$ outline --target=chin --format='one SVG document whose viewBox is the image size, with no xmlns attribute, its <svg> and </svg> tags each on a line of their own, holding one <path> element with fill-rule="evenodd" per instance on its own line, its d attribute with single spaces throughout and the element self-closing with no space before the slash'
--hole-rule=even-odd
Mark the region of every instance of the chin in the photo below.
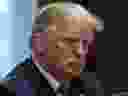
<svg viewBox="0 0 128 96">
<path fill-rule="evenodd" d="M 72 77 L 75 78 L 80 78 L 80 72 L 72 72 Z"/>
<path fill-rule="evenodd" d="M 72 80 L 76 79 L 80 80 L 80 73 L 76 73 L 68 72 L 65 74 L 65 80 Z"/>
<path fill-rule="evenodd" d="M 66 80 L 79 79 L 80 79 L 80 71 L 73 71 L 65 70 L 64 74 L 65 73 L 65 75 L 64 75 Z"/>
</svg>

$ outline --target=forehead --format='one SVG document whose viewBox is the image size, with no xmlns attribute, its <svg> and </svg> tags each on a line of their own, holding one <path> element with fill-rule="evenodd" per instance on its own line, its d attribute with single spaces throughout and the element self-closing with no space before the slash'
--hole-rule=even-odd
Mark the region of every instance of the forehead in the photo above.
<svg viewBox="0 0 128 96">
<path fill-rule="evenodd" d="M 94 17 L 90 16 L 49 16 L 48 19 L 48 25 L 52 25 L 56 26 L 54 28 L 57 30 L 55 31 L 62 32 L 60 31 L 71 32 L 90 32 L 95 31 L 96 27 L 96 19 Z"/>
<path fill-rule="evenodd" d="M 49 34 L 53 34 L 51 36 L 56 35 L 58 37 L 63 39 L 64 38 L 72 39 L 76 39 L 80 40 L 81 36 L 80 37 L 81 32 L 82 34 L 85 33 L 84 36 L 85 34 L 87 38 L 89 34 L 89 38 L 92 34 L 92 32 L 89 32 L 88 29 L 90 27 L 88 23 L 88 17 L 86 16 L 49 16 L 50 19 L 48 19 L 49 21 L 48 30 Z M 50 35 L 48 36 L 50 37 Z"/>
<path fill-rule="evenodd" d="M 80 33 L 75 33 L 61 32 L 48 32 L 48 40 L 62 40 L 66 39 L 71 40 L 80 40 Z"/>
<path fill-rule="evenodd" d="M 62 39 L 64 38 L 71 39 L 69 38 L 76 39 L 80 39 L 80 30 L 79 26 L 75 27 L 75 31 L 73 27 L 73 26 L 70 25 L 69 27 L 68 22 L 64 21 L 63 16 L 61 21 L 60 19 L 62 18 L 58 18 L 58 20 L 54 21 L 56 23 L 49 24 L 48 27 L 48 32 L 49 36 L 55 36 L 61 39 L 62 37 Z"/>
</svg>

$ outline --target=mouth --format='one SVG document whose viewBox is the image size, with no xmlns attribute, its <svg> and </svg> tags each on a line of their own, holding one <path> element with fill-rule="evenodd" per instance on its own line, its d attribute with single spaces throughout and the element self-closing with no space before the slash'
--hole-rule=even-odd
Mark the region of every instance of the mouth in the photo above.
<svg viewBox="0 0 128 96">
<path fill-rule="evenodd" d="M 74 65 L 79 64 L 80 64 L 80 59 L 72 57 L 68 58 L 67 60 L 65 60 L 64 64 Z"/>
<path fill-rule="evenodd" d="M 64 63 L 65 68 L 64 66 L 65 71 L 69 72 L 76 73 L 80 72 L 80 61 L 79 63 L 80 59 L 79 61 L 77 60 L 66 60 L 68 61 Z"/>
</svg>

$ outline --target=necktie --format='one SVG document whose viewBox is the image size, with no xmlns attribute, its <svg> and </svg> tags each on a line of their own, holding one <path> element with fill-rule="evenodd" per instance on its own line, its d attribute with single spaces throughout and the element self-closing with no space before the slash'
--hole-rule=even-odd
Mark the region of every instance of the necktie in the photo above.
<svg viewBox="0 0 128 96">
<path fill-rule="evenodd" d="M 61 96 L 68 96 L 70 84 L 70 81 L 69 80 L 65 80 L 58 89 L 57 92 L 57 94 L 61 94 Z"/>
<path fill-rule="evenodd" d="M 83 88 L 84 84 L 82 81 L 83 80 L 71 80 L 69 84 L 71 85 L 69 85 L 70 87 L 68 91 L 69 93 L 68 92 L 69 96 L 80 96 L 81 93 L 84 93 L 84 86 Z"/>
<path fill-rule="evenodd" d="M 57 89 L 56 93 L 59 94 L 63 94 L 64 96 L 64 84 L 63 84 Z"/>
<path fill-rule="evenodd" d="M 59 96 L 80 96 L 81 91 L 83 93 L 84 93 L 83 90 L 82 85 L 83 87 L 83 84 L 81 80 L 68 80 L 66 81 L 61 85 L 57 91 L 57 93 L 62 94 Z"/>
</svg>

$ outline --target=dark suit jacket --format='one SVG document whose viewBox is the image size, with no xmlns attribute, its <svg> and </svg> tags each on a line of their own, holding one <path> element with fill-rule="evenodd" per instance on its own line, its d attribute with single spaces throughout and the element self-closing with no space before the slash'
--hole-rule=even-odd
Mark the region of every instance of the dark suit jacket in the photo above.
<svg viewBox="0 0 128 96">
<path fill-rule="evenodd" d="M 31 96 L 29 95 L 37 96 L 41 96 L 45 94 L 47 94 L 44 96 L 54 96 L 55 94 L 53 90 L 46 79 L 46 77 L 45 79 L 34 64 L 32 64 L 32 60 L 30 59 L 26 59 L 25 61 L 20 64 L 19 63 L 13 71 L 12 69 L 12 72 L 7 75 L 8 81 L 8 89 L 7 88 L 2 88 L 8 92 L 5 93 L 9 92 L 9 94 L 11 93 L 15 96 L 16 93 L 17 95 L 18 96 Z M 91 79 L 95 79 L 95 74 L 91 76 L 94 77 L 89 79 L 89 80 L 87 80 L 87 78 L 85 82 L 81 80 L 72 80 L 71 86 L 74 88 L 69 90 L 71 91 L 69 92 L 73 93 L 69 96 L 72 96 L 74 94 L 80 94 L 80 87 L 82 90 L 82 92 L 88 92 L 90 91 L 87 91 L 91 89 L 92 91 L 89 93 L 93 93 L 91 92 L 93 91 L 94 94 L 94 96 L 95 96 L 95 88 L 92 88 L 95 86 L 95 82 L 94 80 L 90 80 Z M 12 86 L 15 87 L 13 91 L 9 91 L 7 90 L 9 89 L 13 89 L 11 88 Z M 12 80 L 15 83 L 11 84 Z M 84 75 L 90 77 L 88 73 L 87 75 Z M 15 78 L 10 78 L 12 77 L 17 77 Z M 92 87 L 92 82 L 93 82 L 93 86 Z M 79 86 L 75 85 L 78 84 L 79 84 Z M 89 84 L 86 84 L 86 82 L 87 82 Z M 88 86 L 90 86 L 91 84 L 91 87 Z M 14 76 L 15 75 L 17 76 Z M 87 81 L 90 81 L 88 82 Z M 77 93 L 74 93 L 75 92 Z"/>
<path fill-rule="evenodd" d="M 46 80 L 39 71 L 33 63 L 32 65 L 32 60 L 30 59 L 26 59 L 25 61 L 20 64 L 17 65 L 16 68 L 13 69 L 11 73 L 8 74 L 6 78 L 8 81 L 7 80 L 8 84 L 7 88 L 2 87 L 2 89 L 7 91 L 6 93 L 10 94 L 11 93 L 15 96 L 15 93 L 18 96 L 40 96 L 42 94 L 46 94 L 45 96 L 49 96 L 48 94 L 50 94 L 52 96 L 56 93 L 53 92 L 53 90 L 50 85 L 49 86 L 48 80 Z M 14 90 L 13 91 L 9 91 L 8 89 L 12 89 L 12 85 Z M 13 82 L 15 83 L 11 84 L 13 80 Z M 14 78 L 15 77 L 17 78 Z M 42 90 L 44 91 L 41 91 Z"/>
</svg>

